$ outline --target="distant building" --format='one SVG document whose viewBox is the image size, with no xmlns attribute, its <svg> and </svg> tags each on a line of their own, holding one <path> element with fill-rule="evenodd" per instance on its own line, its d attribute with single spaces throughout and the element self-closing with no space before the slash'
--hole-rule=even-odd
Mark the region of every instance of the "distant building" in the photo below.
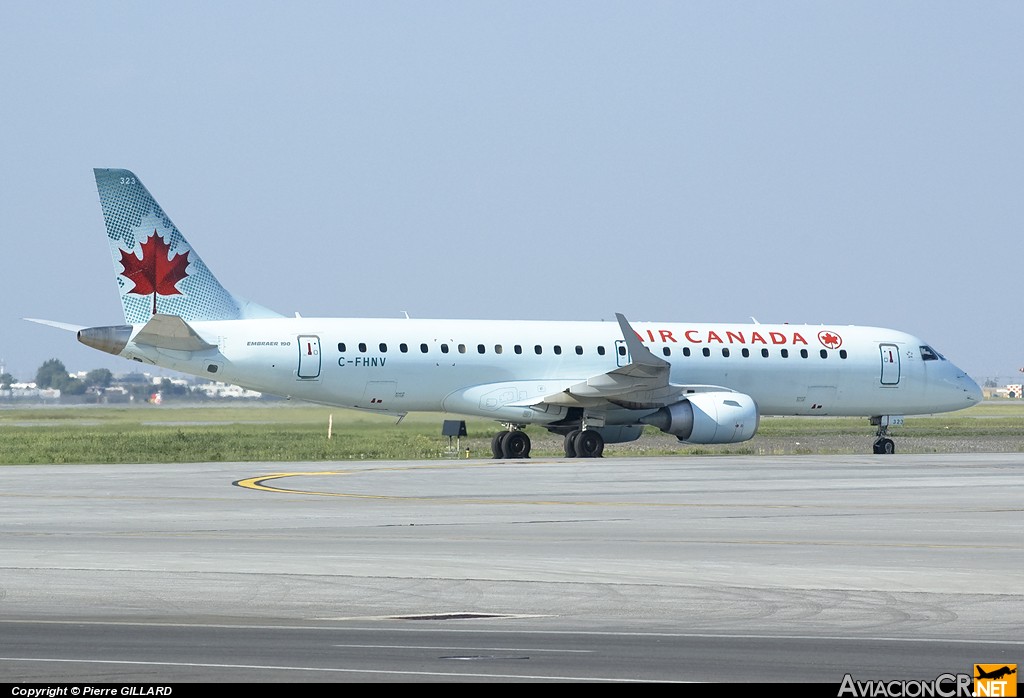
<svg viewBox="0 0 1024 698">
<path fill-rule="evenodd" d="M 988 387 L 983 388 L 983 393 L 984 399 L 1021 399 L 1024 395 L 1024 385 L 1020 384 L 1009 384 L 1004 386 Z"/>
<path fill-rule="evenodd" d="M 41 389 L 33 382 L 15 382 L 7 389 L 0 389 L 0 400 L 15 402 L 22 401 L 26 403 L 59 402 L 64 404 L 93 403 L 129 403 L 138 399 L 158 405 L 168 399 L 261 399 L 262 393 L 245 389 L 235 385 L 217 382 L 198 384 L 194 380 L 177 377 L 155 376 L 149 373 L 134 372 L 125 375 L 113 377 L 112 383 L 107 387 L 89 386 L 83 395 L 63 396 L 60 389 Z M 74 376 L 83 381 L 89 372 L 77 372 Z"/>
<path fill-rule="evenodd" d="M 9 390 L 0 390 L 0 397 L 16 399 L 19 398 L 31 398 L 47 400 L 58 400 L 61 396 L 61 391 L 58 389 L 39 389 L 35 382 L 20 382 L 18 383 L 12 383 Z"/>
<path fill-rule="evenodd" d="M 262 393 L 255 391 L 245 389 L 239 386 L 216 382 L 201 384 L 196 387 L 210 398 L 242 398 L 253 399 L 262 397 Z"/>
<path fill-rule="evenodd" d="M 190 380 L 182 378 L 174 377 L 150 376 L 151 384 L 157 386 L 162 386 L 165 380 L 172 385 L 175 385 L 183 387 L 190 387 Z"/>
</svg>

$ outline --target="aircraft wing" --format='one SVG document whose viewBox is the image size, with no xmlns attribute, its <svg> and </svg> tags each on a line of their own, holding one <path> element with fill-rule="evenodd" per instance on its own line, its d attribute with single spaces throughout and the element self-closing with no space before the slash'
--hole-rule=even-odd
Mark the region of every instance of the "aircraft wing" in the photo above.
<svg viewBox="0 0 1024 698">
<path fill-rule="evenodd" d="M 531 404 L 547 404 L 594 409 L 603 406 L 614 406 L 632 409 L 656 409 L 681 401 L 687 393 L 715 391 L 731 391 L 727 388 L 707 385 L 677 385 L 670 382 L 670 364 L 652 353 L 641 341 L 624 316 L 616 312 L 617 319 L 631 359 L 631 363 L 572 385 L 557 393 L 551 394 Z"/>
</svg>

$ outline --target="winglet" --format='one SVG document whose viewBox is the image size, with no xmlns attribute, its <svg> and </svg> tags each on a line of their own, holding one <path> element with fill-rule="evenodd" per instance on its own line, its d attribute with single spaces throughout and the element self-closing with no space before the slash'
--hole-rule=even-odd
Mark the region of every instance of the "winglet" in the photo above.
<svg viewBox="0 0 1024 698">
<path fill-rule="evenodd" d="M 638 335 L 629 324 L 624 315 L 620 313 L 615 314 L 621 330 L 625 342 L 630 355 L 632 363 L 649 366 L 662 367 L 666 367 L 670 366 L 669 362 L 654 355 L 641 341 Z"/>
</svg>

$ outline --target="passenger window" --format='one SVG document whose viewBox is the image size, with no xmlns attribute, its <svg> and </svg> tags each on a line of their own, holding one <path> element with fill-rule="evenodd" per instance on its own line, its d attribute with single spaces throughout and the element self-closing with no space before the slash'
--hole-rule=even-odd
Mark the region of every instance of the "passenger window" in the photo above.
<svg viewBox="0 0 1024 698">
<path fill-rule="evenodd" d="M 800 352 L 802 358 L 808 358 L 808 351 L 805 349 L 801 349 Z"/>
<path fill-rule="evenodd" d="M 702 352 L 705 357 L 709 357 L 710 355 L 710 349 L 706 347 L 702 348 Z"/>
<path fill-rule="evenodd" d="M 360 352 L 365 353 L 367 349 L 367 345 L 366 344 L 361 342 L 358 346 Z"/>
<path fill-rule="evenodd" d="M 762 357 L 767 358 L 769 357 L 769 350 L 766 348 L 762 348 L 761 353 Z"/>
<path fill-rule="evenodd" d="M 820 351 L 820 355 L 822 359 L 826 359 L 828 358 L 828 354 L 827 350 L 823 349 L 821 350 Z"/>
<path fill-rule="evenodd" d="M 583 347 L 579 345 L 575 346 L 575 351 L 577 355 L 583 355 Z"/>
<path fill-rule="evenodd" d="M 672 355 L 671 354 L 671 348 L 666 346 L 667 347 L 663 347 L 663 355 L 667 357 Z"/>
<path fill-rule="evenodd" d="M 787 349 L 781 349 L 780 354 L 782 358 L 788 358 L 789 354 L 789 350 Z"/>
<path fill-rule="evenodd" d="M 560 345 L 555 345 L 553 349 L 553 350 L 556 355 L 560 355 L 561 353 L 561 349 Z"/>
<path fill-rule="evenodd" d="M 841 359 L 846 359 L 847 357 L 847 352 L 845 349 L 841 349 L 839 353 Z"/>
<path fill-rule="evenodd" d="M 542 354 L 542 349 L 541 345 L 535 345 L 535 353 L 538 355 Z"/>
<path fill-rule="evenodd" d="M 338 349 L 339 353 L 344 353 L 346 350 L 346 344 L 344 343 L 339 343 L 338 345 Z"/>
<path fill-rule="evenodd" d="M 619 346 L 618 347 L 618 354 L 623 357 L 626 356 L 627 350 L 626 352 L 626 347 L 622 345 L 621 345 Z"/>
<path fill-rule="evenodd" d="M 514 353 L 518 355 L 523 353 L 522 352 L 522 346 L 517 344 L 518 345 L 514 345 Z"/>
<path fill-rule="evenodd" d="M 730 352 L 729 348 L 722 348 L 722 356 L 724 357 L 728 357 L 730 356 Z"/>
<path fill-rule="evenodd" d="M 405 343 L 401 343 L 400 346 L 400 352 L 403 353 L 407 353 L 408 351 L 408 345 Z"/>
<path fill-rule="evenodd" d="M 499 345 L 495 345 L 494 350 L 496 354 L 502 354 L 503 348 L 502 350 L 502 345 L 498 344 Z"/>
<path fill-rule="evenodd" d="M 601 356 L 607 355 L 606 354 L 606 348 L 603 346 L 598 346 L 597 349 L 597 353 Z"/>
<path fill-rule="evenodd" d="M 748 358 L 750 354 L 749 349 L 747 348 L 743 348 L 741 352 L 744 358 Z"/>
<path fill-rule="evenodd" d="M 441 351 L 441 352 L 445 354 L 449 353 L 449 349 L 448 344 L 444 343 L 440 345 Z"/>
<path fill-rule="evenodd" d="M 465 344 L 460 343 L 458 346 L 458 351 L 461 355 L 462 354 L 466 353 L 466 348 Z"/>
<path fill-rule="evenodd" d="M 425 353 L 424 354 L 428 353 L 428 345 L 425 343 L 421 343 L 420 347 L 421 353 Z"/>
<path fill-rule="evenodd" d="M 691 354 L 691 349 L 688 347 L 684 347 L 683 350 L 683 355 L 688 358 Z"/>
<path fill-rule="evenodd" d="M 387 344 L 385 343 L 380 343 L 379 345 L 379 349 L 381 353 L 386 353 L 387 351 Z"/>
<path fill-rule="evenodd" d="M 479 354 L 484 354 L 485 352 L 485 345 L 479 343 L 477 349 Z"/>
</svg>

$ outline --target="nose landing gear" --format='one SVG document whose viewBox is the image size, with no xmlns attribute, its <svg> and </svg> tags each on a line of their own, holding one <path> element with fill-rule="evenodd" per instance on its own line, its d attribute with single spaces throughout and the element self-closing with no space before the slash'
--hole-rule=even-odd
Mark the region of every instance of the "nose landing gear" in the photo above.
<svg viewBox="0 0 1024 698">
<path fill-rule="evenodd" d="M 871 424 L 878 427 L 872 449 L 874 454 L 891 454 L 895 453 L 895 442 L 890 438 L 888 438 L 887 431 L 890 426 L 899 426 L 903 424 L 903 416 L 882 416 L 871 417 Z"/>
</svg>

